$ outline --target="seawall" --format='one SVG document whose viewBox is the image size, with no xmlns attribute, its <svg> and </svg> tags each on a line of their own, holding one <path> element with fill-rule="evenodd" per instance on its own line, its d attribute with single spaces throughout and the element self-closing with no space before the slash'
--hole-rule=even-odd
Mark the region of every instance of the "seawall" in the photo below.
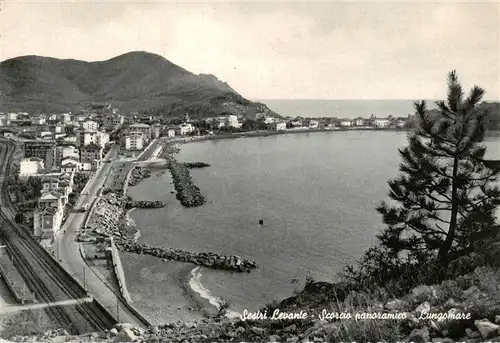
<svg viewBox="0 0 500 343">
<path fill-rule="evenodd" d="M 110 241 L 111 257 L 111 261 L 115 274 L 118 284 L 120 292 L 125 301 L 131 304 L 132 302 L 130 295 L 127 288 L 125 277 L 119 253 L 112 237 Z"/>
</svg>

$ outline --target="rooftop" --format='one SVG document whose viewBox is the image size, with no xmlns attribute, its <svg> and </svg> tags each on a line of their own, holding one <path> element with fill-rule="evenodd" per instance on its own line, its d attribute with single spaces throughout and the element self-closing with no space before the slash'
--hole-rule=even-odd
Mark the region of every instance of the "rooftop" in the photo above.
<svg viewBox="0 0 500 343">
<path fill-rule="evenodd" d="M 133 124 L 128 127 L 132 128 L 149 128 L 150 126 L 146 124 L 140 123 L 135 123 L 137 124 Z"/>
</svg>

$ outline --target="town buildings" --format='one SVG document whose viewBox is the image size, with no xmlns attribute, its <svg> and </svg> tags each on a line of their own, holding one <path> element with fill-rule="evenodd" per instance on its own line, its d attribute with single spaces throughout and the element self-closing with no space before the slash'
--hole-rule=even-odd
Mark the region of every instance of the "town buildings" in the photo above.
<svg viewBox="0 0 500 343">
<path fill-rule="evenodd" d="M 161 131 L 163 127 L 163 126 L 159 124 L 155 124 L 151 126 L 151 136 L 153 139 L 161 137 L 160 136 Z"/>
<path fill-rule="evenodd" d="M 237 116 L 235 115 L 229 115 L 227 118 L 227 126 L 235 128 L 240 128 L 242 124 L 239 120 Z"/>
<path fill-rule="evenodd" d="M 44 192 L 38 200 L 38 204 L 33 216 L 34 232 L 34 236 L 43 239 L 53 239 L 57 234 L 62 224 L 63 212 L 62 195 L 56 192 Z"/>
<path fill-rule="evenodd" d="M 390 126 L 391 124 L 391 120 L 388 118 L 372 118 L 371 120 L 374 127 L 379 128 L 386 128 Z"/>
<path fill-rule="evenodd" d="M 342 119 L 340 122 L 340 126 L 343 127 L 351 127 L 353 123 L 354 122 L 350 119 Z"/>
<path fill-rule="evenodd" d="M 76 133 L 76 146 L 81 147 L 92 144 L 97 144 L 104 148 L 109 141 L 109 136 L 107 133 L 99 131 L 89 131 L 78 130 Z"/>
<path fill-rule="evenodd" d="M 167 137 L 171 138 L 175 137 L 176 134 L 175 129 L 170 128 L 170 129 L 167 130 Z"/>
<path fill-rule="evenodd" d="M 136 123 L 129 126 L 128 133 L 135 133 L 137 132 L 142 133 L 144 138 L 145 142 L 148 142 L 151 138 L 151 129 L 149 125 L 140 123 Z"/>
<path fill-rule="evenodd" d="M 310 120 L 308 125 L 309 129 L 317 129 L 319 127 L 319 123 L 318 120 Z"/>
<path fill-rule="evenodd" d="M 195 130 L 194 126 L 190 123 L 184 123 L 180 125 L 179 125 L 176 131 L 176 134 L 183 135 L 189 134 Z"/>
<path fill-rule="evenodd" d="M 273 124 L 271 124 L 273 129 L 277 131 L 285 131 L 286 129 L 286 122 L 285 122 L 279 121 L 281 122 L 276 122 Z"/>
<path fill-rule="evenodd" d="M 54 162 L 56 158 L 56 142 L 52 140 L 45 140 L 41 141 L 40 140 L 36 141 L 28 141 L 24 143 L 24 158 L 36 157 L 42 159 L 44 162 L 46 169 L 50 169 L 54 166 Z"/>
<path fill-rule="evenodd" d="M 28 157 L 30 158 L 25 158 L 21 159 L 20 164 L 19 177 L 22 178 L 26 178 L 37 174 L 44 170 L 44 163 L 43 159 L 36 157 Z"/>
<path fill-rule="evenodd" d="M 85 120 L 87 121 L 80 122 L 80 126 L 84 131 L 91 132 L 96 132 L 98 128 L 98 123 L 92 120 Z"/>
<path fill-rule="evenodd" d="M 96 170 L 100 166 L 103 156 L 103 149 L 100 145 L 94 144 L 83 146 L 80 150 L 80 161 L 84 166 L 84 170 Z"/>
<path fill-rule="evenodd" d="M 131 151 L 138 150 L 142 150 L 144 147 L 144 136 L 142 132 L 132 132 L 127 135 L 126 135 L 124 139 L 125 147 L 126 150 L 133 150 Z"/>
</svg>

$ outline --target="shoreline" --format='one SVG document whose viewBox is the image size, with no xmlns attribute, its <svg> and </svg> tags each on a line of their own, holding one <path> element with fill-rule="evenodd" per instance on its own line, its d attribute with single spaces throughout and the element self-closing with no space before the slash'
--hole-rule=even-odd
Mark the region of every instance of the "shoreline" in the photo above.
<svg viewBox="0 0 500 343">
<path fill-rule="evenodd" d="M 181 287 L 190 301 L 194 303 L 199 311 L 202 311 L 206 317 L 212 317 L 216 315 L 218 311 L 220 298 L 212 295 L 209 290 L 205 288 L 201 282 L 202 270 L 201 266 L 194 266 L 194 268 L 187 269 L 181 272 L 179 276 L 181 283 Z M 234 311 L 229 308 L 224 316 L 227 318 L 236 318 L 240 316 L 240 313 Z"/>
</svg>

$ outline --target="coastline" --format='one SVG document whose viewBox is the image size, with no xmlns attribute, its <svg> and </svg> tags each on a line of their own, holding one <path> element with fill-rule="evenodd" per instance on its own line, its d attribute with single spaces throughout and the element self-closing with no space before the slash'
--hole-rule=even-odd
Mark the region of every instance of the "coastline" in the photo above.
<svg viewBox="0 0 500 343">
<path fill-rule="evenodd" d="M 201 282 L 202 270 L 203 270 L 200 266 L 196 266 L 187 270 L 187 269 L 181 272 L 179 276 L 182 288 L 191 301 L 195 304 L 198 310 L 203 311 L 204 315 L 208 317 L 212 317 L 216 315 L 218 311 L 219 301 L 223 300 L 212 295 L 209 290 L 205 288 Z M 225 316 L 228 318 L 240 317 L 240 313 L 228 309 Z"/>
</svg>

